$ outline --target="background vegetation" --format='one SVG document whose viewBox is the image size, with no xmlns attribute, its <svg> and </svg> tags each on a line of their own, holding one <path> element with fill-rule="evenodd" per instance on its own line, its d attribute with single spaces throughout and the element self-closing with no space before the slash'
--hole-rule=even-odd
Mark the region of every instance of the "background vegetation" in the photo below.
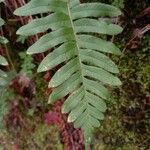
<svg viewBox="0 0 150 150">
<path fill-rule="evenodd" d="M 8 89 L 4 91 L 0 98 L 0 107 L 0 120 L 3 120 L 3 126 L 0 127 L 0 150 L 59 150 L 63 149 L 72 150 L 83 150 L 84 148 L 82 135 L 80 130 L 74 129 L 72 124 L 66 124 L 66 116 L 60 113 L 60 108 L 63 102 L 63 100 L 54 104 L 54 106 L 47 105 L 48 94 L 51 92 L 47 88 L 47 82 L 53 73 L 53 70 L 41 75 L 36 73 L 37 64 L 42 60 L 43 56 L 41 55 L 36 55 L 33 57 L 26 55 L 26 48 L 33 43 L 40 35 L 27 39 L 24 37 L 16 37 L 15 32 L 21 24 L 25 24 L 30 18 L 19 18 L 12 16 L 12 12 L 18 7 L 24 4 L 25 1 L 13 0 L 7 0 L 6 5 L 2 4 L 1 14 L 2 18 L 6 20 L 7 25 L 1 29 L 1 33 L 7 37 L 10 43 L 7 47 L 0 47 L 0 53 L 7 57 L 11 56 L 9 63 L 14 62 L 6 70 L 14 70 L 10 72 L 9 79 L 11 82 Z M 123 83 L 122 87 L 112 90 L 113 100 L 108 102 L 108 110 L 105 116 L 106 116 L 100 128 L 95 130 L 94 138 L 91 147 L 92 150 L 150 150 L 150 79 L 150 37 L 149 33 L 150 17 L 150 10 L 148 0 L 98 0 L 96 1 L 112 4 L 118 7 L 122 10 L 123 14 L 115 21 L 125 29 L 120 35 L 113 37 L 105 37 L 107 38 L 115 43 L 124 51 L 120 58 L 113 57 L 112 59 L 119 65 L 120 73 L 120 77 Z M 17 71 L 19 74 L 15 75 Z M 81 2 L 86 2 L 85 0 Z"/>
</svg>

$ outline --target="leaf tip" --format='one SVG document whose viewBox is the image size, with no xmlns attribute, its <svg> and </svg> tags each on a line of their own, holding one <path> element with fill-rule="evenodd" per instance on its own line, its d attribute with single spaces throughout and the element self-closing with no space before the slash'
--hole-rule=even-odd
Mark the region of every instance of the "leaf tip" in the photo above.
<svg viewBox="0 0 150 150">
<path fill-rule="evenodd" d="M 53 87 L 52 84 L 51 80 L 48 85 L 49 88 Z"/>
<path fill-rule="evenodd" d="M 41 66 L 39 66 L 37 70 L 38 74 L 39 73 L 43 72 L 43 70 Z"/>
<path fill-rule="evenodd" d="M 33 54 L 32 53 L 32 52 L 28 50 L 27 53 L 29 55 Z"/>
<path fill-rule="evenodd" d="M 19 16 L 19 12 L 18 9 L 20 8 L 16 9 L 13 13 L 14 15 Z"/>
<path fill-rule="evenodd" d="M 116 55 L 122 55 L 122 53 L 118 47 L 118 52 L 117 50 Z"/>
<path fill-rule="evenodd" d="M 21 35 L 20 29 L 18 29 L 16 33 L 17 35 Z"/>
<path fill-rule="evenodd" d="M 1 64 L 4 66 L 8 66 L 9 65 L 7 61 Z"/>
<path fill-rule="evenodd" d="M 66 114 L 67 113 L 64 106 L 63 106 L 61 110 L 62 114 Z"/>
<path fill-rule="evenodd" d="M 119 78 L 118 80 L 118 86 L 121 86 L 122 84 L 121 80 Z"/>
<path fill-rule="evenodd" d="M 69 123 L 73 122 L 71 118 L 69 117 L 68 116 L 67 122 Z"/>
<path fill-rule="evenodd" d="M 52 79 L 51 79 L 48 86 L 49 88 L 53 88 L 56 87 Z"/>
<path fill-rule="evenodd" d="M 48 104 L 52 104 L 51 95 L 50 95 L 48 100 Z"/>
<path fill-rule="evenodd" d="M 35 53 L 32 48 L 32 46 L 28 48 L 27 53 L 29 55 L 35 54 Z"/>
</svg>

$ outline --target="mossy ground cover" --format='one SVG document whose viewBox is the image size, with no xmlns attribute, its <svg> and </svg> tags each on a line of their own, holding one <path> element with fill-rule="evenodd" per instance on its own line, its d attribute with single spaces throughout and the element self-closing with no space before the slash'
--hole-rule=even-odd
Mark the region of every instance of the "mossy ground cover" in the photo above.
<svg viewBox="0 0 150 150">
<path fill-rule="evenodd" d="M 150 60 L 150 50 L 149 52 L 150 44 L 150 36 L 148 35 L 143 38 L 141 47 L 137 51 L 133 51 L 127 50 L 124 55 L 119 61 L 121 73 L 121 77 L 123 84 L 121 88 L 113 91 L 112 92 L 114 96 L 112 101 L 109 104 L 109 109 L 105 119 L 100 129 L 95 131 L 95 136 L 93 144 L 93 149 L 98 150 L 96 149 L 109 150 L 146 150 L 150 149 L 150 143 L 149 145 L 150 140 L 149 136 L 150 134 L 149 130 L 150 126 L 150 86 L 150 66 L 149 68 Z"/>
<path fill-rule="evenodd" d="M 113 97 L 112 100 L 107 102 L 108 107 L 108 111 L 105 115 L 105 120 L 101 122 L 101 127 L 95 130 L 91 148 L 93 150 L 150 150 L 150 78 L 150 37 L 147 32 L 142 38 L 141 41 L 141 45 L 135 50 L 128 48 L 124 51 L 123 55 L 119 59 L 114 57 L 113 56 L 114 61 L 119 65 L 120 73 L 120 77 L 123 83 L 121 87 L 113 90 L 111 88 Z M 6 94 L 6 98 L 12 100 L 8 100 L 11 109 L 9 113 L 14 112 L 6 116 L 6 121 L 5 123 L 6 127 L 0 130 L 0 150 L 63 150 L 64 148 L 62 140 L 62 136 L 59 129 L 57 125 L 47 125 L 44 121 L 44 114 L 50 110 L 52 106 L 47 105 L 48 93 L 51 92 L 47 90 L 47 85 L 43 78 L 43 74 L 38 76 L 35 72 L 35 67 L 30 57 L 26 58 L 22 52 L 22 56 L 23 61 L 19 64 L 15 65 L 20 67 L 21 72 L 29 72 L 29 78 L 36 84 L 36 88 L 37 94 L 31 96 L 29 100 L 25 99 L 24 97 L 17 93 L 12 91 Z M 138 1 L 136 3 L 131 0 L 130 2 L 127 0 L 124 5 L 123 0 L 117 1 L 110 0 L 106 1 L 101 2 L 112 3 L 121 8 L 124 8 L 128 1 L 130 10 L 134 10 L 130 18 L 128 18 L 128 27 L 133 27 L 133 23 L 134 17 L 142 11 L 148 5 L 147 2 L 149 1 Z M 132 29 L 131 28 L 125 32 L 121 35 L 115 38 L 115 42 L 122 50 L 126 44 L 130 39 L 130 34 Z M 7 111 L 9 112 L 9 108 Z"/>
<path fill-rule="evenodd" d="M 92 150 L 148 150 L 150 147 L 149 129 L 150 125 L 149 111 L 150 105 L 149 101 L 150 99 L 150 66 L 149 68 L 150 60 L 150 52 L 148 47 L 150 47 L 150 41 L 149 43 L 150 36 L 147 35 L 143 37 L 141 46 L 138 50 L 134 51 L 127 50 L 124 54 L 118 62 L 117 58 L 116 60 L 120 65 L 120 76 L 122 80 L 123 84 L 121 88 L 112 90 L 113 100 L 108 102 L 108 106 L 109 110 L 107 111 L 105 120 L 102 122 L 102 126 L 98 129 L 95 130 L 95 134 L 92 145 Z M 7 150 L 12 149 L 13 144 L 18 143 L 21 150 L 55 150 L 59 150 L 63 149 L 63 145 L 61 143 L 58 127 L 51 125 L 45 125 L 39 116 L 43 115 L 42 112 L 43 111 L 50 108 L 46 108 L 46 99 L 45 101 L 42 94 L 38 96 L 38 102 L 36 102 L 39 107 L 43 106 L 43 110 L 26 109 L 22 108 L 22 112 L 25 114 L 21 114 L 26 125 L 22 125 L 22 129 L 20 126 L 10 126 L 7 130 L 3 130 L 0 136 L 2 141 L 9 142 L 6 144 L 2 143 Z M 43 94 L 42 86 L 44 90 L 43 80 L 41 80 L 41 77 L 37 77 L 36 81 L 39 89 Z M 28 125 L 29 129 L 25 127 Z"/>
</svg>

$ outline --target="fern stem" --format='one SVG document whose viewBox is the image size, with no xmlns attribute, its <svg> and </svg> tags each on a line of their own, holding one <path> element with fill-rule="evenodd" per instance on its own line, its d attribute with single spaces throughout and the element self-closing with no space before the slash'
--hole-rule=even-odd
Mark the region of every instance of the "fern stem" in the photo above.
<svg viewBox="0 0 150 150">
<path fill-rule="evenodd" d="M 77 55 L 79 56 L 77 56 L 79 61 L 80 67 L 79 65 L 82 79 L 82 84 L 83 84 L 84 78 L 81 66 L 82 66 L 82 63 L 80 57 L 81 59 L 80 55 L 79 50 L 80 49 L 78 44 L 77 43 L 78 40 L 76 39 L 78 39 L 76 35 L 76 30 L 75 32 L 74 24 L 72 18 L 71 11 L 70 10 L 69 1 L 67 4 L 68 13 L 70 20 L 73 31 L 74 36 L 76 43 L 77 51 Z M 87 141 L 86 137 L 84 137 L 85 143 L 85 148 L 86 150 L 90 150 L 89 143 Z M 87 94 L 85 92 L 86 90 L 84 85 L 83 85 L 84 93 Z M 88 104 L 87 102 L 86 104 Z"/>
<path fill-rule="evenodd" d="M 82 63 L 79 56 L 80 56 L 79 51 L 79 47 L 77 43 L 78 40 L 77 39 L 76 32 L 75 31 L 74 24 L 72 20 L 72 16 L 70 10 L 69 2 L 67 3 L 68 13 L 70 20 L 73 31 L 74 36 L 76 43 L 77 51 L 78 57 L 77 55 L 79 62 L 80 66 L 80 70 L 82 78 L 82 82 L 84 79 L 84 78 L 81 66 L 82 66 Z M 83 85 L 84 90 L 85 92 L 85 89 Z"/>
<path fill-rule="evenodd" d="M 16 73 L 16 70 L 10 55 L 8 45 L 6 43 L 4 46 L 6 51 L 6 55 L 11 66 L 12 70 L 14 70 Z"/>
</svg>

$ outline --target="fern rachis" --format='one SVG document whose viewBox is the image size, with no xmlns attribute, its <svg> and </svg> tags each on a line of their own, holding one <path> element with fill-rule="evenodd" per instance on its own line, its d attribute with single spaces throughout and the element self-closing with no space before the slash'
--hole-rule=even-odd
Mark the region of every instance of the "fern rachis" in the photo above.
<svg viewBox="0 0 150 150">
<path fill-rule="evenodd" d="M 5 78 L 7 77 L 7 75 L 4 71 L 0 69 L 0 87 L 1 87 L 5 86 L 7 82 Z M 8 64 L 7 60 L 6 59 L 6 58 L 1 55 L 0 56 L 0 65 L 5 66 L 9 65 Z M 0 44 L 6 44 L 8 41 L 5 37 L 0 36 Z M 3 24 L 4 26 L 4 21 L 1 17 L 0 19 L 0 28 Z"/>
<path fill-rule="evenodd" d="M 7 111 L 7 103 L 5 97 L 6 90 L 5 88 L 8 83 L 7 78 L 8 76 L 6 72 L 1 69 L 0 70 L 0 130 L 3 126 L 3 122 L 2 124 L 3 120 L 3 118 Z M 0 56 L 0 65 L 3 66 L 7 66 L 8 64 L 7 60 L 6 59 L 6 58 L 1 55 Z M 3 44 L 6 44 L 8 41 L 5 37 L 1 36 L 0 37 L 0 47 L 2 43 Z M 5 22 L 4 21 L 1 17 L 0 19 L 0 27 L 3 26 Z"/>
<path fill-rule="evenodd" d="M 99 121 L 103 119 L 106 108 L 105 100 L 107 100 L 109 96 L 108 90 L 106 89 L 105 85 L 117 86 L 121 84 L 120 80 L 113 74 L 119 73 L 117 66 L 106 56 L 102 53 L 110 53 L 118 55 L 121 54 L 119 50 L 113 43 L 103 40 L 94 34 L 91 33 L 114 35 L 121 32 L 122 28 L 117 25 L 98 20 L 95 18 L 105 16 L 114 17 L 120 15 L 120 11 L 116 8 L 109 5 L 98 3 L 86 3 L 80 4 L 79 0 L 45 0 L 41 1 L 35 0 L 31 0 L 28 4 L 16 10 L 14 14 L 24 16 L 50 12 L 48 16 L 37 19 L 22 27 L 16 33 L 26 36 L 29 36 L 35 34 L 51 29 L 51 32 L 44 35 L 26 51 L 30 54 L 42 53 L 52 48 L 55 49 L 47 55 L 38 67 L 38 72 L 46 71 L 55 67 L 60 64 L 65 62 L 65 65 L 58 70 L 49 82 L 49 87 L 54 89 L 49 98 L 49 102 L 54 102 L 61 98 L 69 95 L 64 104 L 62 110 L 63 113 L 69 113 L 68 122 L 74 122 L 75 127 L 84 129 L 83 130 L 86 142 L 89 143 L 91 139 L 91 134 L 94 127 L 98 127 L 101 123 Z"/>
</svg>

